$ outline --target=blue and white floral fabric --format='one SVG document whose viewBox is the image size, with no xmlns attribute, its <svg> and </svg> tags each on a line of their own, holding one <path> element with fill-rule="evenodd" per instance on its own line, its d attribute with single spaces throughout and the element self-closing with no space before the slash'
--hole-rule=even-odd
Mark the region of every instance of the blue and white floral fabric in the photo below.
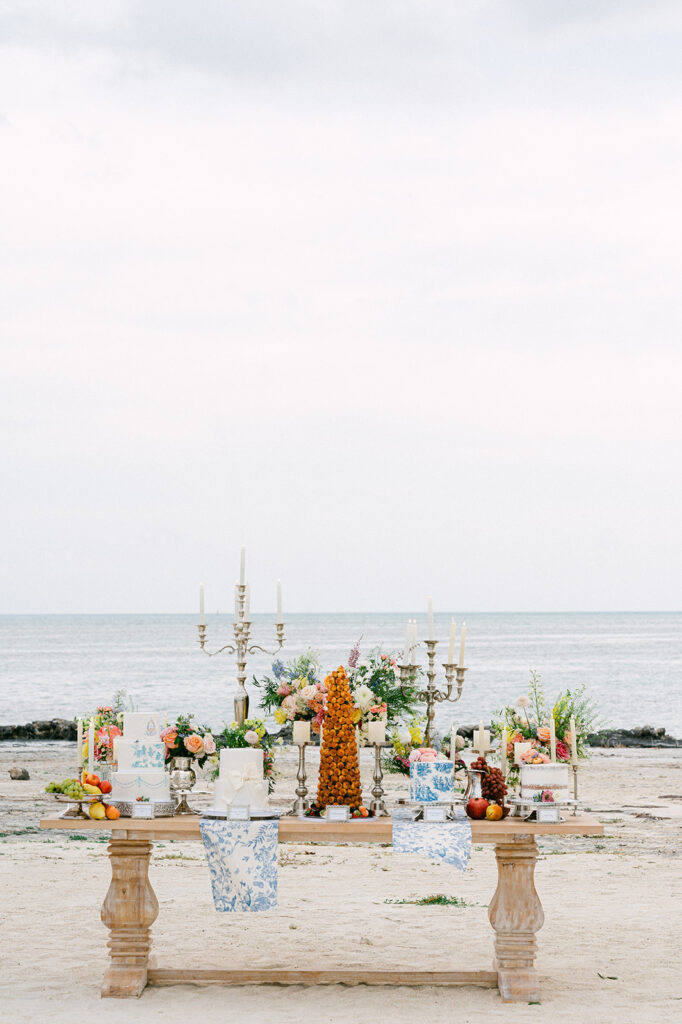
<svg viewBox="0 0 682 1024">
<path fill-rule="evenodd" d="M 243 822 L 202 819 L 200 825 L 211 881 L 215 909 L 222 912 L 246 911 L 253 912 L 270 910 L 277 906 L 277 872 L 278 820 L 272 820 Z"/>
<path fill-rule="evenodd" d="M 417 802 L 448 802 L 452 800 L 454 785 L 454 765 L 452 761 L 446 760 L 433 762 L 413 762 L 410 766 L 410 782 L 411 800 Z"/>
<path fill-rule="evenodd" d="M 467 868 L 471 850 L 471 826 L 468 819 L 438 823 L 431 823 L 394 820 L 392 832 L 394 853 L 412 853 L 424 856 L 441 859 L 463 871 Z"/>
</svg>

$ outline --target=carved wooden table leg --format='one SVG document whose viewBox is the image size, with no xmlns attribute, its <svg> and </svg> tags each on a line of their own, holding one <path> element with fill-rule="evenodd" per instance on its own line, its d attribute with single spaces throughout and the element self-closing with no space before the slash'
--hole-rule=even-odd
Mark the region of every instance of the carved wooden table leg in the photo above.
<svg viewBox="0 0 682 1024">
<path fill-rule="evenodd" d="M 152 846 L 149 841 L 112 838 L 108 846 L 112 870 L 112 880 L 101 911 L 101 919 L 109 929 L 110 964 L 104 976 L 101 995 L 115 997 L 140 996 L 146 985 L 149 955 L 151 945 L 150 928 L 158 914 L 158 903 L 148 878 L 148 869 Z"/>
<path fill-rule="evenodd" d="M 498 986 L 503 1002 L 519 1002 L 540 1001 L 539 979 L 533 963 L 537 946 L 535 934 L 543 925 L 544 915 L 534 884 L 534 870 L 537 857 L 537 848 L 534 837 L 521 836 L 514 842 L 496 844 L 495 850 L 498 868 L 498 885 L 489 909 L 489 919 L 495 931 L 495 958 L 493 966 L 498 971 Z"/>
</svg>

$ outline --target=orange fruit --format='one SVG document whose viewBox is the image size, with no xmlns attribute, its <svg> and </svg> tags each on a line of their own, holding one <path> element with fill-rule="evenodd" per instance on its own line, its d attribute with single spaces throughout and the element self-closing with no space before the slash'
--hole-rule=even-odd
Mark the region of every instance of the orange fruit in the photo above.
<svg viewBox="0 0 682 1024">
<path fill-rule="evenodd" d="M 120 812 L 118 808 L 112 805 L 106 805 L 106 815 L 107 819 L 112 820 L 117 820 L 120 816 Z"/>
<path fill-rule="evenodd" d="M 485 814 L 486 819 L 492 821 L 496 821 L 501 819 L 503 815 L 503 811 L 502 807 L 496 804 L 490 804 L 487 808 Z"/>
</svg>

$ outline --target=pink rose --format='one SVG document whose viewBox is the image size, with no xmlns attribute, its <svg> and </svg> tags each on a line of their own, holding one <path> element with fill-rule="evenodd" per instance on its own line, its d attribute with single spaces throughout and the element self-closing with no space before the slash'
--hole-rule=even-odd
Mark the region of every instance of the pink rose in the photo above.
<svg viewBox="0 0 682 1024">
<path fill-rule="evenodd" d="M 566 761 L 570 760 L 570 748 L 565 742 L 561 741 L 557 741 L 556 746 L 556 756 L 559 761 Z"/>
<path fill-rule="evenodd" d="M 416 762 L 420 760 L 420 753 L 421 753 L 419 749 L 416 749 L 410 752 L 409 761 L 412 763 Z"/>
<path fill-rule="evenodd" d="M 184 739 L 184 744 L 186 748 L 192 755 L 196 756 L 202 753 L 204 748 L 204 744 L 202 738 L 197 734 L 191 734 Z"/>
<path fill-rule="evenodd" d="M 535 758 L 539 758 L 542 763 L 550 763 L 550 757 L 547 755 L 543 753 L 537 753 Z"/>
<path fill-rule="evenodd" d="M 284 696 L 288 696 L 291 692 L 291 687 L 285 682 L 281 683 L 277 690 L 278 695 Z"/>
<path fill-rule="evenodd" d="M 438 758 L 437 751 L 425 751 L 421 753 L 420 761 L 428 763 L 436 762 Z"/>
<path fill-rule="evenodd" d="M 204 738 L 203 742 L 204 744 L 204 752 L 208 755 L 213 755 L 216 751 L 216 746 L 215 741 L 211 734 L 207 734 Z"/>
<path fill-rule="evenodd" d="M 256 745 L 259 741 L 259 736 L 255 730 L 249 730 L 244 733 L 244 738 L 247 743 L 251 745 Z"/>
<path fill-rule="evenodd" d="M 543 743 L 547 743 L 550 739 L 550 728 L 542 726 L 537 729 L 537 738 Z"/>
</svg>

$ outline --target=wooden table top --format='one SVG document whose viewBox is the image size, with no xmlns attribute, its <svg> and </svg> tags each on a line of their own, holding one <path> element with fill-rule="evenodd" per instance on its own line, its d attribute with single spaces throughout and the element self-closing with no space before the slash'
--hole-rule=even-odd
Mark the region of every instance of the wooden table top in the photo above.
<svg viewBox="0 0 682 1024">
<path fill-rule="evenodd" d="M 183 840 L 200 840 L 199 817 L 194 815 L 169 818 L 141 819 L 120 818 L 115 821 L 56 817 L 48 817 L 40 820 L 40 828 L 46 829 L 111 832 L 112 838 Z M 392 819 L 388 817 L 352 820 L 348 822 L 334 823 L 312 818 L 297 818 L 292 816 L 279 818 L 279 842 L 392 843 Z M 597 819 L 585 814 L 569 815 L 563 821 L 556 823 L 535 823 L 509 817 L 501 821 L 471 820 L 472 841 L 476 843 L 520 842 L 520 837 L 560 835 L 591 836 L 603 835 L 604 827 Z"/>
</svg>

